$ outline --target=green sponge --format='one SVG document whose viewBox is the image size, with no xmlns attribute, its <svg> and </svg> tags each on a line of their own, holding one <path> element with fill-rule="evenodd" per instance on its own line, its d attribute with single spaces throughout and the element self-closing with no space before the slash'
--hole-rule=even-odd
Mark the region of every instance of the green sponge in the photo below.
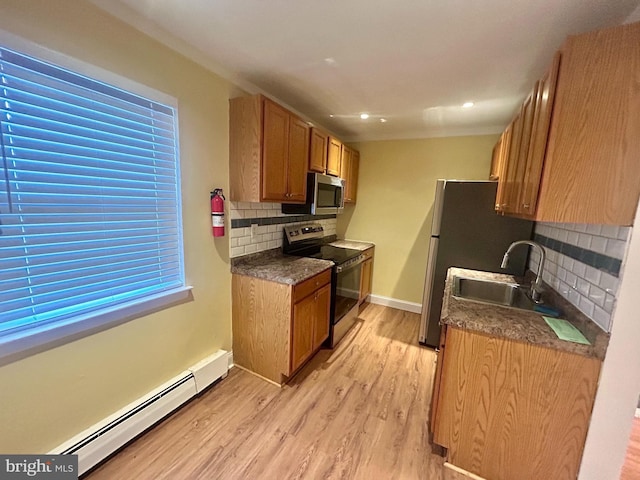
<svg viewBox="0 0 640 480">
<path fill-rule="evenodd" d="M 558 317 L 562 315 L 562 312 L 559 310 L 547 305 L 542 305 L 538 304 L 534 306 L 534 311 L 537 312 L 554 317 Z"/>
</svg>

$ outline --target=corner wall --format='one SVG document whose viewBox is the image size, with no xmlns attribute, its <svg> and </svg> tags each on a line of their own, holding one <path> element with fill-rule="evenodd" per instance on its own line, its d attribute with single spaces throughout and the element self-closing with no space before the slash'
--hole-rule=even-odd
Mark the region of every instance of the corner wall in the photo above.
<svg viewBox="0 0 640 480">
<path fill-rule="evenodd" d="M 347 206 L 344 213 L 338 216 L 337 233 L 339 238 L 370 241 L 376 244 L 372 294 L 413 303 L 421 303 L 424 284 L 436 181 L 441 178 L 452 179 L 484 180 L 488 178 L 493 147 L 498 139 L 498 134 L 492 135 L 367 142 L 352 145 L 360 152 L 360 159 L 357 201 L 355 206 Z"/>
<path fill-rule="evenodd" d="M 193 300 L 131 321 L 121 325 L 7 365 L 0 367 L 0 453 L 44 453 L 154 388 L 219 348 L 231 350 L 229 236 L 214 240 L 211 234 L 209 194 L 213 187 L 228 188 L 228 102 L 232 85 L 116 19 L 84 0 L 1 0 L 0 5 L 0 28 L 24 39 L 138 82 L 177 98 L 178 103 L 186 283 L 193 286 Z"/>
</svg>

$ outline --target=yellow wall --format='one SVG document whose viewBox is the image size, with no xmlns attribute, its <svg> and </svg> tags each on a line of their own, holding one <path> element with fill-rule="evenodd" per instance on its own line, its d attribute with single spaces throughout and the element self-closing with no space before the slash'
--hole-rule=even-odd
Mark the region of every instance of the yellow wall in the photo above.
<svg viewBox="0 0 640 480">
<path fill-rule="evenodd" d="M 90 63 L 178 98 L 185 258 L 187 283 L 193 286 L 194 300 L 147 316 L 0 368 L 0 453 L 32 453 L 45 452 L 152 389 L 219 348 L 231 349 L 229 246 L 228 236 L 214 241 L 210 231 L 209 194 L 212 187 L 228 188 L 228 98 L 233 87 L 223 80 L 103 12 L 88 2 L 77 0 L 1 0 L 0 5 L 0 28 L 51 49 Z"/>
<path fill-rule="evenodd" d="M 365 142 L 353 145 L 360 153 L 359 181 L 356 206 L 345 208 L 345 214 L 338 216 L 337 235 L 348 239 L 372 241 L 376 246 L 373 280 L 373 294 L 410 302 L 421 303 L 426 266 L 436 180 L 440 178 L 453 179 L 487 179 L 489 172 L 492 149 L 499 135 L 476 136 Z"/>
</svg>

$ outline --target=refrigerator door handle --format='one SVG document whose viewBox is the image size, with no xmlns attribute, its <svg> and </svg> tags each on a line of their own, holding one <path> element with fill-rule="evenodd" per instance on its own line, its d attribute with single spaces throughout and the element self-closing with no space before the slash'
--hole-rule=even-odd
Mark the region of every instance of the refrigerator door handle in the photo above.
<svg viewBox="0 0 640 480">
<path fill-rule="evenodd" d="M 431 298 L 433 290 L 434 277 L 436 268 L 436 260 L 439 243 L 439 238 L 431 236 L 430 241 L 428 258 L 423 299 L 419 336 L 419 340 L 422 344 L 426 342 L 427 328 L 430 314 Z"/>
<path fill-rule="evenodd" d="M 444 202 L 444 196 L 446 185 L 447 180 L 438 180 L 436 184 L 436 189 L 434 202 L 433 209 L 433 213 L 431 231 L 431 236 L 440 236 L 440 230 L 443 206 Z"/>
</svg>

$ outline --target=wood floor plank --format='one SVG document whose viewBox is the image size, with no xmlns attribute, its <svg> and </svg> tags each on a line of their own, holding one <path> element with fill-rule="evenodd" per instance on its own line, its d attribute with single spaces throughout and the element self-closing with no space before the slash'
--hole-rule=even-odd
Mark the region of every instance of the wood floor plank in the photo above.
<svg viewBox="0 0 640 480">
<path fill-rule="evenodd" d="M 87 480 L 123 478 L 152 479 L 254 479 L 258 478 L 299 479 L 419 479 L 440 480 L 444 478 L 442 457 L 432 454 L 427 425 L 435 363 L 434 351 L 417 345 L 419 315 L 370 304 L 360 313 L 358 323 L 333 351 L 321 350 L 287 385 L 280 389 L 242 370 L 233 369 L 226 378 L 123 449 L 88 475 Z"/>
<path fill-rule="evenodd" d="M 624 463 L 621 473 L 620 480 L 640 480 L 640 418 L 636 417 L 633 420 L 633 425 Z"/>
</svg>

